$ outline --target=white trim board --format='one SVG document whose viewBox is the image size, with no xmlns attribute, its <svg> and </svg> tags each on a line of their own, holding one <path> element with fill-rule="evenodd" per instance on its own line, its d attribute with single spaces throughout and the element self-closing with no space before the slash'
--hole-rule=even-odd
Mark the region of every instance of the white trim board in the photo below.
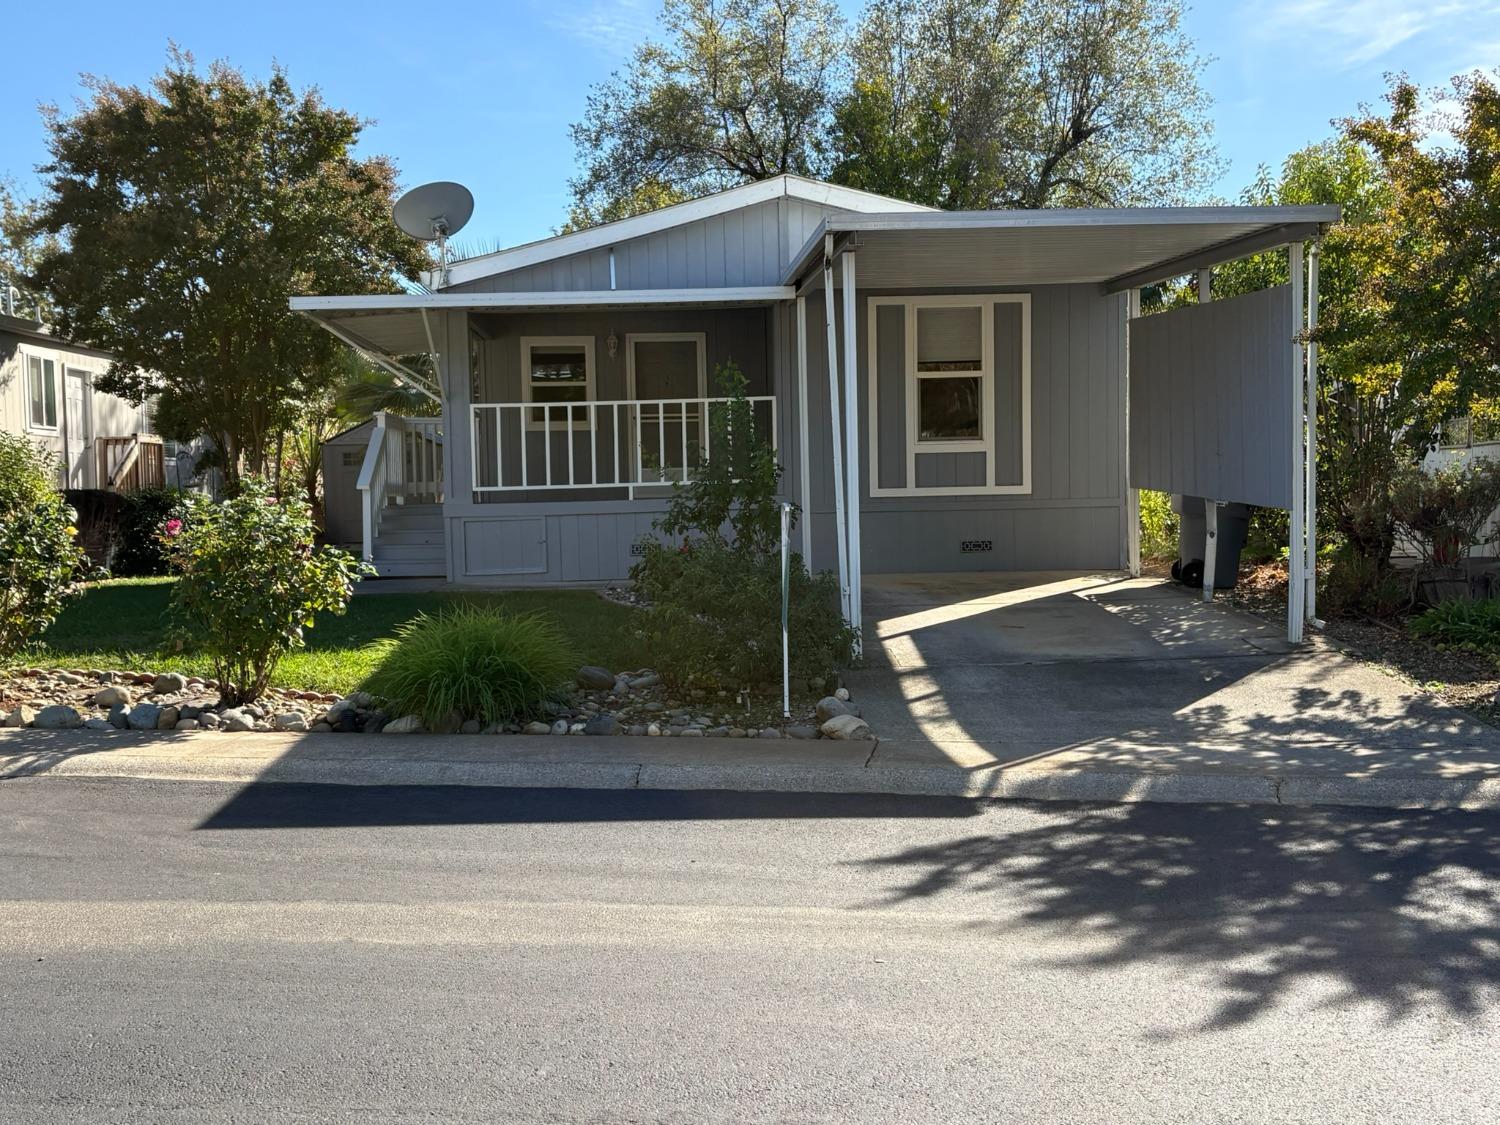
<svg viewBox="0 0 1500 1125">
<path fill-rule="evenodd" d="M 1027 293 L 997 294 L 925 295 L 867 297 L 867 451 L 868 495 L 872 498 L 904 496 L 1029 495 L 1032 489 L 1032 368 L 1031 295 Z M 923 307 L 974 307 L 982 308 L 983 354 L 981 419 L 984 426 L 980 441 L 934 442 L 931 449 L 919 449 L 916 433 L 916 309 Z M 903 389 L 906 434 L 905 485 L 901 487 L 882 487 L 879 482 L 880 426 L 878 384 L 878 308 L 885 305 L 905 308 Z M 996 484 L 997 440 L 995 421 L 995 305 L 1018 304 L 1021 310 L 1021 482 L 1017 484 Z M 922 488 L 916 485 L 916 453 L 981 452 L 985 454 L 987 484 Z"/>
</svg>

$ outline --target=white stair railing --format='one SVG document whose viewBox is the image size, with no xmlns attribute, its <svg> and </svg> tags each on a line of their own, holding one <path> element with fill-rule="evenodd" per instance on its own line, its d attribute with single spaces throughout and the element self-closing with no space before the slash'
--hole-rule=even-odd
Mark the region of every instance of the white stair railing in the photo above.
<svg viewBox="0 0 1500 1125">
<path fill-rule="evenodd" d="M 388 415 L 384 410 L 376 413 L 373 426 L 356 484 L 362 503 L 362 556 L 366 562 L 373 560 L 375 540 L 379 533 L 381 518 L 385 506 L 388 486 L 387 455 Z"/>
</svg>

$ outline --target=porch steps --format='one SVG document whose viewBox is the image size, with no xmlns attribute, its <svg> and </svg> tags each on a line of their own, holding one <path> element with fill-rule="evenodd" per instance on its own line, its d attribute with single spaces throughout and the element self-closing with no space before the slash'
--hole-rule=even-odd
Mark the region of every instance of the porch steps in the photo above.
<svg viewBox="0 0 1500 1125">
<path fill-rule="evenodd" d="M 373 563 L 381 577 L 443 577 L 446 572 L 446 549 L 441 504 L 420 504 L 389 505 L 382 515 L 380 530 L 375 539 Z"/>
</svg>

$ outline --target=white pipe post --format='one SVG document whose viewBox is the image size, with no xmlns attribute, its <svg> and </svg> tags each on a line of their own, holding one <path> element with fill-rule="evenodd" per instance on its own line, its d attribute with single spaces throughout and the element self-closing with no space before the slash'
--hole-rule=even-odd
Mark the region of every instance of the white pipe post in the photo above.
<svg viewBox="0 0 1500 1125">
<path fill-rule="evenodd" d="M 1205 524 L 1204 569 L 1202 583 L 1202 600 L 1209 603 L 1213 600 L 1216 585 L 1217 563 L 1218 502 L 1212 498 L 1205 498 Z M 1197 270 L 1197 298 L 1199 305 L 1211 302 L 1212 271 L 1209 267 Z"/>
<path fill-rule="evenodd" d="M 1292 375 L 1290 423 L 1292 436 L 1291 497 L 1288 561 L 1288 613 L 1287 634 L 1289 642 L 1299 644 L 1303 638 L 1305 603 L 1305 481 L 1304 427 L 1305 385 L 1301 371 L 1303 355 L 1300 333 L 1295 330 L 1303 318 L 1303 242 L 1292 242 L 1288 247 L 1293 331 L 1290 342 Z"/>
<path fill-rule="evenodd" d="M 790 703 L 789 626 L 789 598 L 790 594 L 789 563 L 789 549 L 791 504 L 783 502 L 781 506 L 781 562 L 782 604 L 781 622 L 783 669 L 783 713 L 785 718 L 791 718 Z"/>
<path fill-rule="evenodd" d="M 1124 357 L 1124 390 L 1125 436 L 1124 440 L 1126 469 L 1125 478 L 1122 483 L 1126 493 L 1126 532 L 1127 566 L 1130 577 L 1139 577 L 1141 573 L 1140 532 L 1140 490 L 1131 486 L 1129 480 L 1130 418 L 1131 405 L 1129 389 L 1130 320 L 1140 317 L 1140 289 L 1134 288 L 1127 291 Z"/>
<path fill-rule="evenodd" d="M 856 631 L 862 628 L 862 556 L 860 530 L 860 504 L 859 411 L 857 361 L 858 356 L 856 256 L 852 251 L 846 251 L 842 256 L 843 278 L 845 408 L 848 415 L 845 426 L 847 487 L 846 499 L 849 509 L 846 525 L 848 540 L 851 624 Z M 862 652 L 862 644 L 856 637 L 854 653 L 857 658 Z"/>
<path fill-rule="evenodd" d="M 799 474 L 801 513 L 800 530 L 803 557 L 807 560 L 812 560 L 811 529 L 811 487 L 809 421 L 808 412 L 808 352 L 806 296 L 797 296 L 796 301 L 796 344 L 797 350 Z"/>
<path fill-rule="evenodd" d="M 844 480 L 842 462 L 841 414 L 838 373 L 837 332 L 834 310 L 834 274 L 832 249 L 833 239 L 831 235 L 825 237 L 824 283 L 827 362 L 830 402 L 831 456 L 834 483 L 838 570 L 841 610 L 846 621 L 852 625 L 849 581 Z"/>
<path fill-rule="evenodd" d="M 1318 324 L 1320 243 L 1315 240 L 1309 246 L 1307 312 L 1308 339 L 1306 357 L 1306 427 L 1307 439 L 1306 468 L 1306 505 L 1305 620 L 1316 627 L 1318 623 L 1316 610 L 1317 562 L 1317 465 L 1318 345 L 1314 337 Z"/>
</svg>

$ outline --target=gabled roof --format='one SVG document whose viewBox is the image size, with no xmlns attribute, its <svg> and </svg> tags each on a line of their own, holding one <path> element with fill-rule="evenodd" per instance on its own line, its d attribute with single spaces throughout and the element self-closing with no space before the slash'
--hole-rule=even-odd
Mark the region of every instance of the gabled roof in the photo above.
<svg viewBox="0 0 1500 1125">
<path fill-rule="evenodd" d="M 592 250 L 783 197 L 852 212 L 886 213 L 932 212 L 932 208 L 853 188 L 844 187 L 795 175 L 785 174 L 638 215 L 578 231 L 544 239 L 453 263 L 449 269 L 449 285 L 462 284 L 527 266 Z"/>
</svg>

